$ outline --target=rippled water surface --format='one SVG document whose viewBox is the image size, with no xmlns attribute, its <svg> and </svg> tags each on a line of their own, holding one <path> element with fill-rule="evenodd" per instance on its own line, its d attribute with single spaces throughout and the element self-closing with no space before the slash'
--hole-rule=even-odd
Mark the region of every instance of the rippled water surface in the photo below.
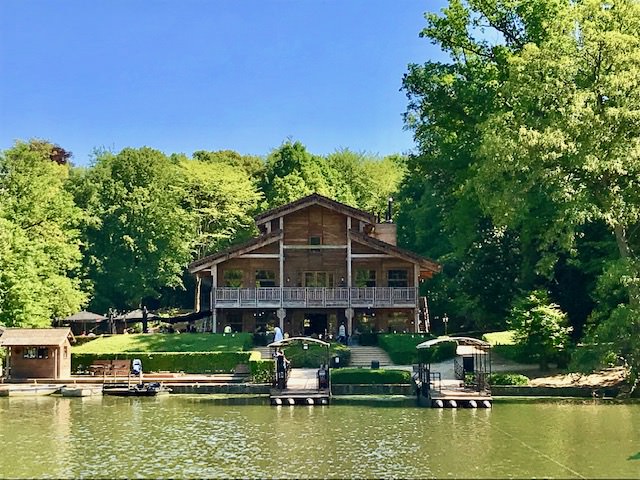
<svg viewBox="0 0 640 480">
<path fill-rule="evenodd" d="M 585 403 L 497 403 L 492 410 L 444 410 L 397 407 L 332 405 L 328 407 L 273 407 L 265 405 L 220 405 L 207 396 L 173 396 L 161 398 L 66 398 L 44 397 L 0 399 L 0 477 L 200 478 L 205 477 L 375 477 L 506 478 L 510 477 L 601 478 L 640 478 L 640 472 L 640 436 L 640 406 Z"/>
</svg>

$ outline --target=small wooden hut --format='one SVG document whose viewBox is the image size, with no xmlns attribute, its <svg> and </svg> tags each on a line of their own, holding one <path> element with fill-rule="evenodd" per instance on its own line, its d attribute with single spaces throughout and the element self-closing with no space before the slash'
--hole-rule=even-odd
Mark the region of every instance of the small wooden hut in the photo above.
<svg viewBox="0 0 640 480">
<path fill-rule="evenodd" d="M 5 347 L 8 351 L 6 362 L 6 376 L 11 379 L 24 378 L 46 378 L 50 379 L 69 378 L 71 374 L 71 349 L 70 340 L 74 339 L 72 331 L 68 328 L 28 329 L 10 328 L 5 330 L 0 337 L 0 347 Z"/>
</svg>

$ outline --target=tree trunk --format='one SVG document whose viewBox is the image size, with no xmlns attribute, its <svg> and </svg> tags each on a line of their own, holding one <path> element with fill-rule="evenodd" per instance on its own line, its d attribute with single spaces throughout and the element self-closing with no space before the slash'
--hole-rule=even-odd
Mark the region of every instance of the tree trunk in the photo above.
<svg viewBox="0 0 640 480">
<path fill-rule="evenodd" d="M 195 312 L 200 312 L 201 290 L 201 284 L 202 280 L 201 276 L 197 275 L 196 278 L 195 299 L 195 304 L 194 308 Z"/>
<path fill-rule="evenodd" d="M 614 227 L 614 229 L 617 244 L 621 258 L 627 260 L 631 269 L 633 269 L 633 277 L 637 276 L 636 268 L 633 264 L 634 256 L 630 248 L 626 230 L 622 225 L 618 224 Z M 629 305 L 635 310 L 640 310 L 640 289 L 638 285 L 632 282 L 628 287 Z"/>
</svg>

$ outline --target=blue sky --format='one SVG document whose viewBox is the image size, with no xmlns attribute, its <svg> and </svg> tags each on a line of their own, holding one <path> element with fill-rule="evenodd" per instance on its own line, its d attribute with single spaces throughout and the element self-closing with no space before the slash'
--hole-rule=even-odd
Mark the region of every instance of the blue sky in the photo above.
<svg viewBox="0 0 640 480">
<path fill-rule="evenodd" d="M 175 0 L 141 1 L 119 0 L 1 0 L 0 5 L 0 149 L 9 148 L 16 139 L 45 138 L 73 152 L 75 164 L 88 164 L 93 149 L 150 146 L 168 153 L 191 153 L 197 150 L 233 149 L 243 154 L 265 155 L 288 138 L 302 141 L 312 153 L 327 154 L 340 147 L 382 155 L 410 150 L 413 146 L 410 132 L 403 131 L 402 115 L 406 106 L 405 94 L 399 91 L 407 63 L 444 59 L 437 48 L 417 35 L 425 24 L 424 12 L 441 10 L 446 0 L 258 0 L 254 1 Z"/>
</svg>

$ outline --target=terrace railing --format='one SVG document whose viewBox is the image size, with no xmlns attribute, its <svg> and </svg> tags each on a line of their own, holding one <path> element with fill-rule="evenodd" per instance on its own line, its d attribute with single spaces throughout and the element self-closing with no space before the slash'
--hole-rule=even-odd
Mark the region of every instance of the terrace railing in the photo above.
<svg viewBox="0 0 640 480">
<path fill-rule="evenodd" d="M 356 307 L 360 308 L 375 307 L 407 307 L 412 308 L 417 305 L 417 289 L 413 287 L 339 287 L 335 288 L 313 287 L 286 287 L 234 288 L 225 287 L 214 289 L 213 296 L 214 305 L 218 308 L 267 308 L 271 307 L 294 308 L 319 307 Z"/>
</svg>

